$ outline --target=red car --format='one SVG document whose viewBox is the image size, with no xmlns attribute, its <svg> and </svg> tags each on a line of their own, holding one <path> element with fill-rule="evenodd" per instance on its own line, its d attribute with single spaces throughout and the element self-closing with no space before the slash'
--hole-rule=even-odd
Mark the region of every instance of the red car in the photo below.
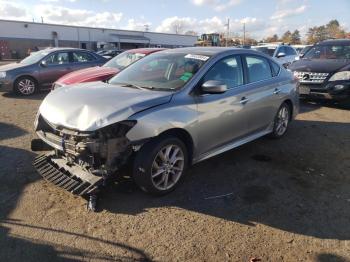
<svg viewBox="0 0 350 262">
<path fill-rule="evenodd" d="M 98 81 L 106 81 L 113 77 L 119 72 L 131 64 L 148 55 L 159 51 L 166 50 L 163 48 L 142 48 L 138 49 L 134 49 L 126 51 L 118 55 L 106 63 L 102 66 L 93 67 L 75 71 L 71 73 L 67 74 L 60 78 L 53 84 L 52 89 L 64 86 L 78 83 Z"/>
</svg>

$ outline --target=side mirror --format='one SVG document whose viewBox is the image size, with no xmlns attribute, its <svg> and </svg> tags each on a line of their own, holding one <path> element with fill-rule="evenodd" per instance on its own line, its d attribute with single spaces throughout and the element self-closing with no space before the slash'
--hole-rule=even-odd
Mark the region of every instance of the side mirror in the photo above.
<svg viewBox="0 0 350 262">
<path fill-rule="evenodd" d="M 45 67 L 47 67 L 47 62 L 44 60 L 43 59 L 40 63 L 40 66 Z"/>
<path fill-rule="evenodd" d="M 281 58 L 286 56 L 286 53 L 281 52 L 277 54 L 277 58 Z"/>
<path fill-rule="evenodd" d="M 220 94 L 226 92 L 227 90 L 228 89 L 226 84 L 221 81 L 214 80 L 210 80 L 206 82 L 201 86 L 201 89 L 202 93 L 207 94 Z"/>
</svg>

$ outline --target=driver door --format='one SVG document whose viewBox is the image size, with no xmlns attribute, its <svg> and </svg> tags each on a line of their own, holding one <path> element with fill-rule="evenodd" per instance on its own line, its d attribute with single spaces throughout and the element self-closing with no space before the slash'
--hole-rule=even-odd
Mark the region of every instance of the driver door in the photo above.
<svg viewBox="0 0 350 262">
<path fill-rule="evenodd" d="M 69 52 L 65 51 L 66 52 L 56 52 L 50 55 L 43 59 L 44 63 L 40 63 L 40 82 L 44 89 L 46 88 L 50 88 L 51 86 L 57 79 L 71 71 L 71 63 L 69 57 Z"/>
<path fill-rule="evenodd" d="M 198 115 L 198 154 L 204 155 L 216 150 L 222 146 L 243 136 L 246 132 L 248 122 L 245 114 L 246 102 L 246 92 L 244 86 L 242 61 L 240 56 L 229 56 L 219 61 L 210 69 L 199 83 L 198 90 L 204 82 L 211 80 L 216 80 L 224 82 L 227 86 L 228 90 L 224 93 L 220 94 L 199 94 L 195 97 L 197 105 Z"/>
</svg>

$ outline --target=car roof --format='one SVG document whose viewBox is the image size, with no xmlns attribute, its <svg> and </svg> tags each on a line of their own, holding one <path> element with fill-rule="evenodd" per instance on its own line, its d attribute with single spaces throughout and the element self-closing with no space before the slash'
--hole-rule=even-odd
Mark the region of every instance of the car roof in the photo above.
<svg viewBox="0 0 350 262">
<path fill-rule="evenodd" d="M 138 49 L 134 49 L 126 50 L 126 52 L 130 53 L 134 53 L 149 54 L 160 51 L 167 50 L 166 48 L 136 48 Z"/>
<path fill-rule="evenodd" d="M 56 51 L 85 51 L 92 52 L 89 50 L 76 48 L 68 47 L 55 47 L 53 48 L 48 48 L 40 50 L 39 51 L 53 52 Z"/>
<path fill-rule="evenodd" d="M 168 49 L 162 52 L 175 53 L 192 53 L 202 55 L 213 55 L 217 54 L 227 51 L 237 50 L 235 51 L 244 50 L 248 50 L 250 49 L 245 49 L 233 47 L 185 47 L 187 48 L 182 48 Z"/>
<path fill-rule="evenodd" d="M 350 45 L 350 39 L 332 39 L 328 40 L 325 40 L 317 44 L 320 45 L 333 45 L 331 44 L 340 45 Z"/>
</svg>

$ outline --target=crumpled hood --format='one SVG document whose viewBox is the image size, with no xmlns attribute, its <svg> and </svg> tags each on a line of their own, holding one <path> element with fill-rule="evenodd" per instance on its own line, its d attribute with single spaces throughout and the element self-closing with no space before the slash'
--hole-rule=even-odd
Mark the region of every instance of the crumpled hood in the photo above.
<svg viewBox="0 0 350 262">
<path fill-rule="evenodd" d="M 161 91 L 142 90 L 114 85 L 101 82 L 91 82 L 76 85 L 72 85 L 59 88 L 49 93 L 42 103 L 39 109 L 40 114 L 48 121 L 53 124 L 81 131 L 93 131 L 117 122 L 125 120 L 132 115 L 143 110 L 159 105 L 167 103 L 171 100 L 172 93 Z"/>
<path fill-rule="evenodd" d="M 348 59 L 302 59 L 300 60 L 295 62 L 290 65 L 289 69 L 293 71 L 314 72 L 327 73 L 331 73 L 337 71 L 342 68 L 350 64 L 350 60 Z"/>
<path fill-rule="evenodd" d="M 9 64 L 0 66 L 0 72 L 4 72 L 19 68 L 22 68 L 27 66 L 29 66 L 24 64 L 18 63 L 11 63 Z"/>
<path fill-rule="evenodd" d="M 102 67 L 96 66 L 98 67 L 92 67 L 75 71 L 65 75 L 56 81 L 58 83 L 65 85 L 80 83 L 85 82 L 98 81 L 102 81 L 107 80 L 118 73 L 121 70 L 115 69 L 117 68 L 106 67 Z"/>
</svg>

